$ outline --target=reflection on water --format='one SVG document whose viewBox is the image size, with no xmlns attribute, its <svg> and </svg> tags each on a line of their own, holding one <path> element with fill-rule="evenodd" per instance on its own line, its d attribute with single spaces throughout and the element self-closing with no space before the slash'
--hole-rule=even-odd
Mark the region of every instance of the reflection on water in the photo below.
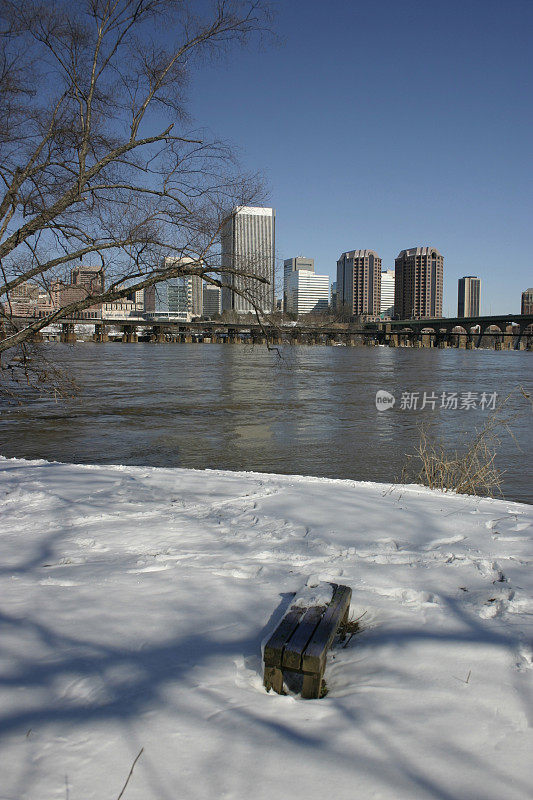
<svg viewBox="0 0 533 800">
<path fill-rule="evenodd" d="M 46 344 L 73 371 L 82 386 L 82 397 L 63 403 L 36 401 L 20 406 L 3 406 L 0 422 L 0 453 L 9 456 L 89 463 L 113 463 L 276 472 L 390 482 L 397 479 L 418 438 L 418 425 L 428 420 L 452 447 L 486 420 L 486 411 L 444 410 L 403 411 L 399 406 L 401 392 L 496 392 L 502 398 L 516 385 L 531 386 L 532 353 L 520 352 L 304 347 L 284 348 L 282 359 L 260 347 L 253 349 L 237 345 L 80 344 L 73 346 Z M 513 426 L 521 451 L 509 435 L 504 435 L 499 464 L 505 470 L 504 493 L 509 498 L 532 503 L 531 474 L 532 435 L 531 416 L 525 415 Z M 383 412 L 376 410 L 375 394 L 381 388 L 394 394 L 397 401 L 394 409 Z"/>
</svg>

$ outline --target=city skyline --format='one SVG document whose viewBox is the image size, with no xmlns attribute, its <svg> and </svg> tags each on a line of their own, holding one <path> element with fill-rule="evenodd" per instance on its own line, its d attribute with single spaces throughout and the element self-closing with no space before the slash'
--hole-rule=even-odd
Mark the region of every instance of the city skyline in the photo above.
<svg viewBox="0 0 533 800">
<path fill-rule="evenodd" d="M 280 260 L 298 253 L 314 255 L 316 272 L 329 274 L 334 282 L 338 254 L 355 246 L 372 247 L 381 255 L 383 268 L 391 268 L 400 249 L 433 241 L 447 259 L 442 313 L 452 316 L 456 313 L 458 278 L 475 273 L 483 284 L 480 313 L 518 313 L 521 292 L 531 285 L 531 234 L 530 155 L 531 103 L 526 75 L 530 70 L 529 32 L 533 24 L 533 4 L 511 0 L 503 9 L 494 2 L 423 4 L 417 2 L 368 4 L 293 0 L 291 4 L 276 3 L 275 29 L 283 36 L 283 47 L 236 54 L 233 60 L 201 71 L 191 105 L 198 121 L 210 118 L 209 130 L 237 145 L 244 166 L 265 175 L 268 193 L 263 202 L 275 205 L 278 214 L 277 247 Z M 344 58 L 335 60 L 323 43 L 328 40 Z M 417 41 L 417 48 L 406 58 L 405 41 Z M 230 84 L 240 87 L 233 95 L 226 90 Z"/>
</svg>

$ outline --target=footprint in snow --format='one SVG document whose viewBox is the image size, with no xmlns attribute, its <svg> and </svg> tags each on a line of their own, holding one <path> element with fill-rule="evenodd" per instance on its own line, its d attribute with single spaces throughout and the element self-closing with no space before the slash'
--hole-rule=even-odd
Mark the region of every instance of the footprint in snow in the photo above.
<svg viewBox="0 0 533 800">
<path fill-rule="evenodd" d="M 458 543 L 465 540 L 467 536 L 461 535 L 456 535 L 454 536 L 436 539 L 430 542 L 421 549 L 424 551 L 428 551 L 443 545 L 448 545 Z"/>
<path fill-rule="evenodd" d="M 533 647 L 530 645 L 525 643 L 521 643 L 518 649 L 517 656 L 516 668 L 520 671 L 524 671 L 533 669 Z"/>
</svg>

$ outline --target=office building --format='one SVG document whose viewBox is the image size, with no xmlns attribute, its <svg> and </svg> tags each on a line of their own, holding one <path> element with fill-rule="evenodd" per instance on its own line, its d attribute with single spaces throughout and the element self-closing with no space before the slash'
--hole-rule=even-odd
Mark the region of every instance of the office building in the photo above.
<svg viewBox="0 0 533 800">
<path fill-rule="evenodd" d="M 422 246 L 401 251 L 395 261 L 395 316 L 400 319 L 423 318 L 442 317 L 443 286 L 443 257 L 434 247 Z"/>
<path fill-rule="evenodd" d="M 29 282 L 23 282 L 9 291 L 5 302 L 0 304 L 0 308 L 6 316 L 37 317 L 47 316 L 55 310 L 50 293 L 42 289 L 37 283 Z"/>
<path fill-rule="evenodd" d="M 271 208 L 241 206 L 236 208 L 224 224 L 221 233 L 221 265 L 236 272 L 223 275 L 222 305 L 223 311 L 232 310 L 241 313 L 253 311 L 255 306 L 266 312 L 271 312 L 274 307 L 275 224 L 275 210 Z M 267 279 L 268 283 L 256 281 L 255 274 Z"/>
<path fill-rule="evenodd" d="M 104 270 L 101 265 L 92 266 L 90 265 L 81 265 L 71 270 L 71 285 L 78 287 L 82 287 L 90 293 L 103 292 L 105 283 Z"/>
<path fill-rule="evenodd" d="M 380 307 L 380 315 L 389 317 L 393 316 L 394 312 L 395 284 L 395 272 L 391 268 L 381 272 L 381 284 Z"/>
<path fill-rule="evenodd" d="M 375 251 L 366 249 L 349 251 L 342 254 L 337 262 L 337 308 L 342 309 L 349 309 L 353 315 L 368 315 L 377 316 L 380 312 L 381 290 L 381 260 Z"/>
<path fill-rule="evenodd" d="M 315 312 L 326 311 L 329 306 L 329 275 L 317 275 L 314 271 L 298 269 L 289 274 L 287 284 L 287 306 L 286 311 L 300 315 Z"/>
<path fill-rule="evenodd" d="M 480 279 L 475 276 L 466 276 L 459 279 L 458 284 L 458 317 L 475 317 L 479 316 L 480 295 Z"/>
<path fill-rule="evenodd" d="M 55 310 L 66 307 L 87 299 L 92 292 L 98 291 L 97 284 L 84 285 L 71 283 L 67 284 L 60 280 L 56 280 L 51 285 L 50 297 Z M 70 313 L 80 318 L 91 319 L 97 318 L 101 316 L 102 304 L 96 304 L 79 311 L 73 309 Z"/>
<path fill-rule="evenodd" d="M 521 314 L 533 314 L 533 288 L 529 288 L 522 293 L 521 298 Z"/>
<path fill-rule="evenodd" d="M 301 256 L 284 260 L 283 300 L 283 306 L 284 310 L 287 310 L 287 288 L 289 275 L 294 271 L 301 269 L 308 271 L 314 272 L 314 259 Z"/>
<path fill-rule="evenodd" d="M 200 275 L 184 275 L 165 279 L 154 285 L 144 289 L 144 306 L 145 314 L 148 318 L 169 319 L 176 319 L 190 321 L 194 318 L 201 316 L 203 312 L 202 289 L 202 280 Z M 167 269 L 175 264 L 190 264 L 195 263 L 195 259 L 188 257 L 179 258 L 171 257 L 164 258 L 162 269 Z"/>
<path fill-rule="evenodd" d="M 136 290 L 127 295 L 127 299 L 136 305 L 137 310 L 144 310 L 144 294 L 145 290 L 143 289 Z"/>
<path fill-rule="evenodd" d="M 220 287 L 204 284 L 203 289 L 203 316 L 207 318 L 211 318 L 215 315 L 221 313 L 221 291 Z"/>
<path fill-rule="evenodd" d="M 118 319 L 122 320 L 130 318 L 135 319 L 143 319 L 144 304 L 138 304 L 133 300 L 125 297 L 114 301 L 106 302 L 102 303 L 102 319 Z"/>
</svg>

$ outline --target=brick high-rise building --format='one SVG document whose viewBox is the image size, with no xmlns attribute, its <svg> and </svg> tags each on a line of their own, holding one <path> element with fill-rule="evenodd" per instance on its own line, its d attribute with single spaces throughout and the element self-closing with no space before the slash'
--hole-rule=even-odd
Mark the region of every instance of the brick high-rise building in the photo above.
<svg viewBox="0 0 533 800">
<path fill-rule="evenodd" d="M 533 314 L 533 288 L 529 288 L 522 293 L 521 298 L 521 314 Z"/>
<path fill-rule="evenodd" d="M 83 285 L 71 283 L 67 284 L 59 280 L 55 280 L 51 286 L 51 301 L 55 310 L 86 299 L 90 295 L 91 290 Z M 101 316 L 102 304 L 96 304 L 80 311 L 73 310 L 68 313 L 74 316 L 86 319 L 92 319 Z"/>
<path fill-rule="evenodd" d="M 85 288 L 89 293 L 103 292 L 105 281 L 104 274 L 104 269 L 98 265 L 81 265 L 71 269 L 71 285 Z"/>
<path fill-rule="evenodd" d="M 443 289 L 443 257 L 434 247 L 425 246 L 403 250 L 395 260 L 395 316 L 401 319 L 420 318 L 433 318 L 442 316 Z"/>
<path fill-rule="evenodd" d="M 366 315 L 379 316 L 381 299 L 381 259 L 374 250 L 359 250 L 349 251 L 342 254 L 337 262 L 337 308 L 348 307 L 353 315 Z"/>
<path fill-rule="evenodd" d="M 466 276 L 459 279 L 458 284 L 458 317 L 475 317 L 479 316 L 480 297 L 480 279 L 475 276 Z"/>
</svg>

